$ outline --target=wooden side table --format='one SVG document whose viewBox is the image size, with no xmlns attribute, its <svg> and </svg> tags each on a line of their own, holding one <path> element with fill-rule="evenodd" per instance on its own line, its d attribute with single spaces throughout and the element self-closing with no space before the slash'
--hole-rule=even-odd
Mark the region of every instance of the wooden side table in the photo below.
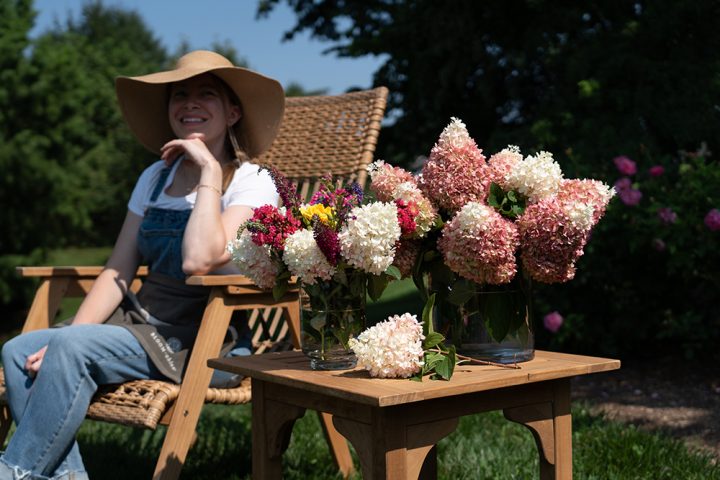
<svg viewBox="0 0 720 480">
<path fill-rule="evenodd" d="M 288 352 L 209 360 L 210 367 L 252 377 L 252 437 L 253 479 L 281 479 L 281 457 L 288 445 L 294 422 L 309 409 L 331 413 L 335 427 L 352 443 L 359 457 L 364 479 L 401 479 L 436 478 L 435 443 L 454 431 L 460 416 L 494 410 L 503 410 L 506 419 L 525 425 L 533 434 L 539 451 L 541 479 L 572 479 L 572 456 L 570 398 L 570 377 L 618 369 L 620 360 L 537 351 L 534 360 L 520 364 L 522 368 L 517 370 L 488 366 L 459 366 L 451 380 L 415 382 L 403 379 L 376 379 L 360 369 L 345 371 L 312 371 L 308 360 L 301 352 Z"/>
</svg>

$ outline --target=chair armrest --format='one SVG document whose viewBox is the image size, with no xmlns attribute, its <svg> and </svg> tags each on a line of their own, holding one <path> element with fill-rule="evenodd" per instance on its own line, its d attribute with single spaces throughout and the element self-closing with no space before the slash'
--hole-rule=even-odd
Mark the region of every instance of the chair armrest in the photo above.
<svg viewBox="0 0 720 480">
<path fill-rule="evenodd" d="M 16 269 L 17 273 L 23 277 L 87 277 L 94 278 L 98 276 L 104 268 L 103 266 L 18 266 Z M 147 276 L 148 270 L 146 266 L 140 266 L 135 276 Z"/>
<path fill-rule="evenodd" d="M 248 277 L 241 275 L 194 275 L 186 278 L 186 283 L 190 285 L 195 285 L 213 287 L 228 287 L 224 290 L 230 294 L 236 295 L 241 294 L 267 294 L 272 291 L 269 289 L 263 289 L 259 287 Z M 289 286 L 289 291 L 293 291 L 298 287 L 297 277 L 292 277 Z"/>
</svg>

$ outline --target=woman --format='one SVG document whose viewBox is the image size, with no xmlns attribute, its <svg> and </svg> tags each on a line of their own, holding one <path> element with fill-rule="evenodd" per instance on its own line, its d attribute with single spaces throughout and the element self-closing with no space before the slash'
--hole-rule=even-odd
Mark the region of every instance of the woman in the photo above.
<svg viewBox="0 0 720 480">
<path fill-rule="evenodd" d="M 161 158 L 142 173 L 131 196 L 126 217 L 109 260 L 68 327 L 37 331 L 18 336 L 4 345 L 2 353 L 10 411 L 18 427 L 0 461 L 0 478 L 28 478 L 79 479 L 88 478 L 74 438 L 98 385 L 150 378 L 180 382 L 187 353 L 195 338 L 208 293 L 205 288 L 184 285 L 185 275 L 224 271 L 230 258 L 225 248 L 241 224 L 252 215 L 252 208 L 279 201 L 270 176 L 248 161 L 267 149 L 276 135 L 284 110 L 284 92 L 279 82 L 234 65 L 219 54 L 197 50 L 181 57 L 173 70 L 137 77 L 119 77 L 115 84 L 124 119 L 141 143 Z M 136 296 L 127 290 L 141 261 L 148 263 L 151 272 Z"/>
</svg>

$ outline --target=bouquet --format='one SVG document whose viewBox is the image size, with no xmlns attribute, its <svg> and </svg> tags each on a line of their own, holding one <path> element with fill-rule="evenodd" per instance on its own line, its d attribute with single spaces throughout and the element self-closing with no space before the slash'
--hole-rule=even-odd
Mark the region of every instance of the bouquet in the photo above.
<svg viewBox="0 0 720 480">
<path fill-rule="evenodd" d="M 603 215 L 614 190 L 604 183 L 593 180 L 566 179 L 551 153 L 543 151 L 523 157 L 518 147 L 510 146 L 486 159 L 460 119 L 454 118 L 443 131 L 418 176 L 379 160 L 370 165 L 371 189 L 379 201 L 398 203 L 409 212 L 415 230 L 400 240 L 393 262 L 403 278 L 412 276 L 421 292 L 428 294 L 428 276 L 439 301 L 446 301 L 462 307 L 478 289 L 516 288 L 514 284 L 526 278 L 546 283 L 565 282 L 573 278 L 577 262 L 594 226 Z M 496 314 L 489 329 L 497 343 L 518 327 L 518 319 Z"/>
</svg>

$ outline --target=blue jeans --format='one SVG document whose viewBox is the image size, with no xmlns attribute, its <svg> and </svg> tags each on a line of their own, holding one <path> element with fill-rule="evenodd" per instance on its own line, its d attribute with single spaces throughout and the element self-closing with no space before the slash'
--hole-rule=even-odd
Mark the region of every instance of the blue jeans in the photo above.
<svg viewBox="0 0 720 480">
<path fill-rule="evenodd" d="M 75 436 L 85 416 L 91 399 L 99 385 L 124 382 L 133 379 L 163 378 L 133 335 L 123 327 L 108 325 L 80 325 L 29 332 L 14 338 L 3 345 L 2 356 L 7 387 L 7 398 L 11 414 L 18 427 L 0 460 L 0 478 L 37 479 L 49 478 L 66 479 L 87 479 Z M 24 368 L 27 356 L 46 346 L 48 347 L 36 378 L 30 378 Z"/>
</svg>

